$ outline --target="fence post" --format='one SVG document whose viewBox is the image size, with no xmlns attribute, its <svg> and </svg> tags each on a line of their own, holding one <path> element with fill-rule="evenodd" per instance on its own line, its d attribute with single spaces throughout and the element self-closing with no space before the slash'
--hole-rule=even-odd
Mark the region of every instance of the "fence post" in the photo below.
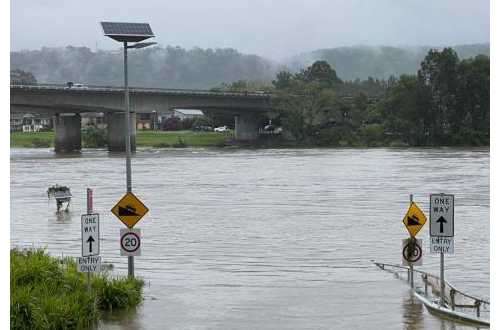
<svg viewBox="0 0 500 330">
<path fill-rule="evenodd" d="M 427 297 L 428 293 L 428 285 L 427 278 L 427 274 L 423 274 L 423 278 L 425 286 L 424 285 L 425 289 L 425 294 Z"/>
<path fill-rule="evenodd" d="M 450 290 L 450 295 L 451 309 L 454 310 L 455 310 L 455 295 L 456 291 L 452 288 Z"/>
<path fill-rule="evenodd" d="M 475 302 L 477 315 L 478 319 L 480 316 L 480 309 L 481 301 L 477 300 Z"/>
</svg>

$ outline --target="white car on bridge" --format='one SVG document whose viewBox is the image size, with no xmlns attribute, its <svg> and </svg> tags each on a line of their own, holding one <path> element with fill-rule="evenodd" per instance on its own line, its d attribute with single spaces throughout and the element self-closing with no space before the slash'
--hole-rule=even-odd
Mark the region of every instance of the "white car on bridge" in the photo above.
<svg viewBox="0 0 500 330">
<path fill-rule="evenodd" d="M 226 132 L 228 130 L 227 126 L 220 126 L 222 127 L 218 127 L 214 128 L 214 131 L 217 132 Z"/>
</svg>

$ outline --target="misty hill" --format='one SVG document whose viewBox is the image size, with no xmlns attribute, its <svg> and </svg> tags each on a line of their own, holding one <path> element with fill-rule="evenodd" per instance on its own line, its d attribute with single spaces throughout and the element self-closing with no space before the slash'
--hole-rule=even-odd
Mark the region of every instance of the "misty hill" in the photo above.
<svg viewBox="0 0 500 330">
<path fill-rule="evenodd" d="M 311 52 L 298 55 L 287 60 L 287 67 L 292 71 L 297 71 L 310 65 L 317 60 L 326 60 L 336 71 L 338 76 L 344 80 L 354 80 L 358 78 L 362 80 L 370 77 L 381 79 L 386 79 L 393 75 L 397 77 L 403 74 L 415 74 L 419 68 L 421 63 L 431 48 L 436 48 L 440 50 L 444 47 L 408 47 L 404 48 L 392 47 L 379 47 L 357 46 L 355 47 L 346 47 L 316 50 Z M 453 48 L 461 59 L 469 58 L 481 54 L 489 56 L 490 50 L 489 44 L 475 44 L 471 45 L 463 45 L 453 46 Z"/>
<path fill-rule="evenodd" d="M 374 78 L 385 79 L 391 75 L 398 76 L 404 73 L 416 73 L 430 47 L 407 48 L 385 47 L 347 47 L 318 50 L 298 55 L 279 64 L 256 55 L 243 54 L 232 48 L 216 49 L 207 49 L 195 48 L 188 50 L 178 47 L 167 46 L 133 50 L 129 54 L 129 82 L 131 86 L 174 88 L 210 88 L 240 80 L 269 83 L 279 70 L 286 69 L 295 72 L 310 65 L 316 60 L 325 60 L 336 70 L 339 77 L 344 80 L 365 79 L 370 76 Z M 18 69 L 33 73 L 39 83 L 63 83 L 70 81 L 96 85 L 123 85 L 123 55 L 121 50 L 111 51 L 93 51 L 88 48 L 68 46 L 64 48 L 43 48 L 39 50 L 30 50 L 11 52 L 11 70 Z M 489 55 L 489 44 L 454 46 L 460 58 L 466 58 L 481 54 Z"/>
<path fill-rule="evenodd" d="M 245 55 L 231 48 L 217 49 L 207 49 L 195 48 L 188 50 L 178 47 L 168 46 L 164 48 L 156 47 L 129 51 L 129 85 L 134 86 L 170 88 L 209 88 L 228 82 L 240 80 L 259 81 L 270 81 L 275 74 L 271 62 L 255 55 Z M 64 83 L 68 81 L 80 82 L 92 85 L 123 85 L 123 54 L 121 50 L 113 51 L 93 51 L 88 48 L 68 46 L 64 48 L 44 48 L 37 50 L 11 52 L 11 70 L 19 69 L 33 73 L 39 82 L 48 83 Z"/>
</svg>

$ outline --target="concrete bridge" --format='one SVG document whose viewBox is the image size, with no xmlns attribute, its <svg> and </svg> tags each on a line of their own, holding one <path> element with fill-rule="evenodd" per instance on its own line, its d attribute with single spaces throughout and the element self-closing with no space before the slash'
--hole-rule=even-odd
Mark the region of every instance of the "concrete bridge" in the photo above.
<svg viewBox="0 0 500 330">
<path fill-rule="evenodd" d="M 52 115 L 54 119 L 55 143 L 55 151 L 60 152 L 69 152 L 81 150 L 81 119 L 80 114 L 90 112 L 105 113 L 108 126 L 108 150 L 113 151 L 125 151 L 124 89 L 120 87 L 89 86 L 82 88 L 69 88 L 65 85 L 11 85 L 10 92 L 10 113 L 39 113 Z M 271 110 L 271 95 L 263 93 L 239 93 L 196 90 L 184 90 L 141 88 L 130 88 L 131 127 L 133 128 L 131 138 L 132 146 L 135 150 L 135 129 L 136 113 L 147 113 L 167 111 L 174 108 L 181 109 L 198 109 L 204 112 L 229 114 L 235 116 L 235 139 L 240 140 L 252 140 L 257 138 L 258 132 L 258 119 Z"/>
</svg>

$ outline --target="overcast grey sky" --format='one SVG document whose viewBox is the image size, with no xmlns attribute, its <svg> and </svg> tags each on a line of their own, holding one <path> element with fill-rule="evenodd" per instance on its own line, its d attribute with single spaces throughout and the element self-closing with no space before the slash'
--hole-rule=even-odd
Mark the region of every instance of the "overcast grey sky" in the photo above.
<svg viewBox="0 0 500 330">
<path fill-rule="evenodd" d="M 103 36 L 98 22 L 103 20 L 114 21 L 149 22 L 160 45 L 176 45 L 186 48 L 198 46 L 203 48 L 232 47 L 244 53 L 254 53 L 270 58 L 279 59 L 310 50 L 355 45 L 377 45 L 408 46 L 423 45 L 438 46 L 485 42 L 489 42 L 489 0 L 290 0 L 286 1 L 246 0 L 184 0 L 180 1 L 150 0 L 133 1 L 123 0 L 15 0 L 11 2 L 11 50 L 72 45 L 103 49 L 117 48 L 117 44 Z"/>
</svg>

